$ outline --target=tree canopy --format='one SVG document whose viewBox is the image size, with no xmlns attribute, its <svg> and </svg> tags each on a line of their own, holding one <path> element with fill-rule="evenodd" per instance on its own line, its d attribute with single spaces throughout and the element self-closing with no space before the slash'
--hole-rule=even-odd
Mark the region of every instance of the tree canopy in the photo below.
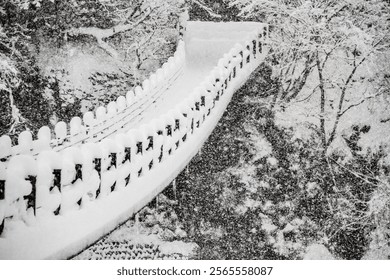
<svg viewBox="0 0 390 280">
<path fill-rule="evenodd" d="M 317 132 L 322 138 L 323 148 L 325 152 L 335 139 L 341 117 L 349 110 L 376 96 L 389 92 L 388 65 L 382 62 L 389 58 L 390 30 L 389 24 L 390 10 L 388 1 L 378 0 L 343 0 L 339 1 L 329 0 L 324 1 L 314 0 L 303 1 L 265 0 L 230 0 L 230 5 L 236 7 L 240 10 L 239 16 L 252 20 L 264 21 L 270 24 L 271 34 L 270 39 L 271 55 L 267 58 L 273 68 L 274 77 L 278 80 L 278 91 L 274 99 L 274 104 L 278 99 L 281 103 L 296 101 L 298 96 L 305 99 L 319 95 L 318 112 L 316 116 L 319 120 Z M 305 95 L 309 91 L 309 96 Z"/>
</svg>

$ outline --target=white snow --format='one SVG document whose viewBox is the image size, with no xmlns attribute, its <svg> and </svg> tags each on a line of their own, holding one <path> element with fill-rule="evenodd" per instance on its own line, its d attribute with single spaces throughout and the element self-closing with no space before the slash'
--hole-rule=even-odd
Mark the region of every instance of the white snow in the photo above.
<svg viewBox="0 0 390 280">
<path fill-rule="evenodd" d="M 130 127 L 121 129 L 115 123 L 111 123 L 112 128 L 107 133 L 113 134 L 95 146 L 88 144 L 88 149 L 84 153 L 84 146 L 66 148 L 61 152 L 62 176 L 61 210 L 59 216 L 43 214 L 35 218 L 29 213 L 22 213 L 23 220 L 31 226 L 14 219 L 7 218 L 5 231 L 0 239 L 0 259 L 21 259 L 66 258 L 80 251 L 130 217 L 144 206 L 166 187 L 181 171 L 198 151 L 216 125 L 235 91 L 245 82 L 249 75 L 262 60 L 263 56 L 251 57 L 251 63 L 245 65 L 243 69 L 238 69 L 236 78 L 229 81 L 223 95 L 207 117 L 205 106 L 199 105 L 199 111 L 190 109 L 196 107 L 194 102 L 201 102 L 202 96 L 209 94 L 203 90 L 193 93 L 194 89 L 206 79 L 217 63 L 219 58 L 238 42 L 246 42 L 246 35 L 262 26 L 257 23 L 207 23 L 189 22 L 186 38 L 186 67 L 160 95 L 160 97 L 142 111 L 134 113 L 139 117 Z M 31 184 L 24 180 L 25 176 L 38 174 L 42 176 L 39 180 L 39 192 L 44 197 L 49 195 L 46 190 L 48 183 L 53 178 L 50 173 L 53 163 L 43 164 L 37 171 L 36 162 L 32 156 L 18 156 L 12 158 L 7 169 L 7 185 L 14 188 L 13 199 L 23 197 L 31 192 Z M 159 145 L 146 152 L 149 134 L 156 135 L 155 125 L 160 125 L 153 121 L 159 116 L 163 118 L 162 125 L 171 125 L 172 135 L 168 136 L 165 128 L 162 144 L 165 152 L 161 163 L 154 164 L 152 170 L 147 168 L 151 160 L 159 156 Z M 142 142 L 142 152 L 133 156 L 131 165 L 121 164 L 117 156 L 117 166 L 111 166 L 111 154 L 123 150 L 123 142 L 131 143 L 133 149 L 137 142 Z M 101 150 L 102 162 L 102 179 L 101 183 L 103 195 L 95 200 L 90 195 L 100 182 L 98 176 L 89 161 L 99 153 L 94 150 Z M 86 112 L 83 118 L 84 124 L 93 125 L 96 121 L 94 113 Z M 109 105 L 107 111 L 115 117 L 120 114 L 117 110 L 118 101 Z M 39 202 L 48 210 L 53 210 L 57 204 L 54 196 L 50 203 Z M 82 165 L 83 177 L 76 180 L 76 164 Z M 222 73 L 222 81 L 229 76 L 232 66 L 217 73 Z M 125 187 L 123 179 L 129 170 L 131 174 L 130 184 Z M 23 210 L 24 199 L 18 199 L 15 211 Z M 118 143 L 114 140 L 117 134 L 129 130 Z M 187 124 L 175 131 L 175 119 Z M 135 89 L 136 99 L 145 93 L 143 89 Z M 194 132 L 188 124 L 193 116 L 199 125 L 195 121 Z M 111 187 L 115 181 L 121 185 L 111 193 Z M 165 73 L 157 70 L 157 80 Z M 248 207 L 257 207 L 252 201 L 248 201 Z M 181 46 L 178 51 L 179 57 L 184 55 Z M 181 139 L 184 134 L 188 136 L 185 142 Z M 231 60 L 237 67 L 240 62 Z M 141 167 L 141 177 L 136 176 Z M 63 137 L 63 128 L 58 134 Z M 182 115 L 184 110 L 188 120 Z"/>
<path fill-rule="evenodd" d="M 335 260 L 334 256 L 333 256 L 325 246 L 321 244 L 311 244 L 313 245 L 309 245 L 303 259 L 306 260 Z"/>
<path fill-rule="evenodd" d="M 67 135 L 67 124 L 65 122 L 61 121 L 55 125 L 55 130 L 56 138 L 60 139 L 61 140 L 65 139 Z"/>
<path fill-rule="evenodd" d="M 12 150 L 11 148 L 12 144 L 11 139 L 8 135 L 4 135 L 0 137 L 0 158 L 4 158 L 10 155 Z"/>
<path fill-rule="evenodd" d="M 30 131 L 24 131 L 20 133 L 18 139 L 18 143 L 19 153 L 22 154 L 29 154 L 32 148 L 32 141 L 33 143 L 32 135 Z"/>
<path fill-rule="evenodd" d="M 172 241 L 174 242 L 165 243 L 161 244 L 159 248 L 164 254 L 177 254 L 188 255 L 188 252 L 192 252 L 196 249 L 196 245 L 192 243 L 186 243 L 182 241 Z"/>
</svg>

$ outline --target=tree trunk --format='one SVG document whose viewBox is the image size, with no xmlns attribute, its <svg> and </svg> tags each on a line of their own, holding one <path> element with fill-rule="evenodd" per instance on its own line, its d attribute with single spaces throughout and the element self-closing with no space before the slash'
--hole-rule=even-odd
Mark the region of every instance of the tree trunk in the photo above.
<svg viewBox="0 0 390 280">
<path fill-rule="evenodd" d="M 327 148 L 326 134 L 325 123 L 325 106 L 326 102 L 325 91 L 323 73 L 323 69 L 322 69 L 320 60 L 317 53 L 316 63 L 318 72 L 319 79 L 320 99 L 320 127 L 321 139 L 323 151 L 323 155 L 325 156 Z"/>
</svg>

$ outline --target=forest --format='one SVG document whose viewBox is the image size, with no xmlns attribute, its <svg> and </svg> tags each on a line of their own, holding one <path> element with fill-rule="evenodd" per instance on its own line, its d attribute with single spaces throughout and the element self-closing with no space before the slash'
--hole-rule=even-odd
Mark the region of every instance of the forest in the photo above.
<svg viewBox="0 0 390 280">
<path fill-rule="evenodd" d="M 0 0 L 0 135 L 9 135 L 16 144 L 19 132 L 29 129 L 34 135 L 43 124 L 52 127 L 59 121 L 66 121 L 113 100 L 139 84 L 152 72 L 161 66 L 173 53 L 180 35 L 179 24 L 183 12 L 188 11 L 190 20 L 217 21 L 256 21 L 269 23 L 269 53 L 266 60 L 235 95 L 223 118 L 203 148 L 203 152 L 193 159 L 187 171 L 178 177 L 179 202 L 168 209 L 174 212 L 186 234 L 176 238 L 197 243 L 199 248 L 195 258 L 206 259 L 302 259 L 314 254 L 314 258 L 357 259 L 390 259 L 390 109 L 390 0 L 219 0 L 215 1 L 203 0 L 70 0 Z"/>
</svg>

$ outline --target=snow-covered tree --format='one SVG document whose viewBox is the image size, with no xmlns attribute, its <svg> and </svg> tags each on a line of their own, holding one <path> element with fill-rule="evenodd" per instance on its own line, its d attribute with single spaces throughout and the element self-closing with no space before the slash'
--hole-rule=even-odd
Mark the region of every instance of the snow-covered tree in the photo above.
<svg viewBox="0 0 390 280">
<path fill-rule="evenodd" d="M 21 9 L 19 1 L 2 1 L 0 4 L 0 64 L 1 72 L 0 77 L 1 110 L 1 122 L 0 133 L 17 134 L 18 130 L 28 127 L 35 128 L 48 120 L 48 111 L 47 105 L 41 93 L 42 87 L 42 81 L 35 63 L 34 54 L 37 50 L 35 34 L 31 26 L 27 23 L 28 19 Z M 29 123 L 30 118 L 37 121 L 35 125 Z"/>
<path fill-rule="evenodd" d="M 271 32 L 271 54 L 268 58 L 273 68 L 274 75 L 278 82 L 278 92 L 275 96 L 274 103 L 279 100 L 283 103 L 292 101 L 312 99 L 319 97 L 315 117 L 320 121 L 316 126 L 316 132 L 321 138 L 323 151 L 326 152 L 336 137 L 341 117 L 351 109 L 376 96 L 388 92 L 389 88 L 385 82 L 386 72 L 385 65 L 377 62 L 386 58 L 389 52 L 390 33 L 389 24 L 390 7 L 384 0 L 343 0 L 339 1 L 329 0 L 286 1 L 282 0 L 230 0 L 230 5 L 240 8 L 240 16 L 269 23 Z"/>
<path fill-rule="evenodd" d="M 117 52 L 108 42 L 109 39 L 127 32 L 132 34 L 134 41 L 151 41 L 153 37 L 162 37 L 155 31 L 160 31 L 164 28 L 177 24 L 179 15 L 182 7 L 183 1 L 167 1 L 147 0 L 127 1 L 99 0 L 99 9 L 105 11 L 110 19 L 109 21 L 103 19 L 92 24 L 77 26 L 77 25 L 65 31 L 68 36 L 78 36 L 82 35 L 91 36 L 95 38 L 101 47 L 114 56 L 118 56 Z"/>
<path fill-rule="evenodd" d="M 137 0 L 133 1 L 121 0 L 73 0 L 69 1 L 53 0 L 5 0 L 0 2 L 0 58 L 2 69 L 9 69 L 1 73 L 1 93 L 2 99 L 0 111 L 4 114 L 2 118 L 1 133 L 16 133 L 15 129 L 16 125 L 22 126 L 19 130 L 27 127 L 35 129 L 47 124 L 54 110 L 62 108 L 64 104 L 51 104 L 54 99 L 61 103 L 65 100 L 61 97 L 48 100 L 47 95 L 52 96 L 53 88 L 61 91 L 61 85 L 52 84 L 53 77 L 47 77 L 47 72 L 39 62 L 41 58 L 45 57 L 44 65 L 47 65 L 47 48 L 51 49 L 52 54 L 69 44 L 85 44 L 98 47 L 120 64 L 120 70 L 128 76 L 132 76 L 133 69 L 139 69 L 148 60 L 159 59 L 163 59 L 168 55 L 167 49 L 173 49 L 178 32 L 175 32 L 184 1 Z M 56 73 L 63 73 L 65 69 L 51 69 Z M 75 111 L 66 109 L 65 115 Z M 14 78 L 11 82 L 10 73 Z M 58 83 L 57 75 L 54 80 Z"/>
</svg>

